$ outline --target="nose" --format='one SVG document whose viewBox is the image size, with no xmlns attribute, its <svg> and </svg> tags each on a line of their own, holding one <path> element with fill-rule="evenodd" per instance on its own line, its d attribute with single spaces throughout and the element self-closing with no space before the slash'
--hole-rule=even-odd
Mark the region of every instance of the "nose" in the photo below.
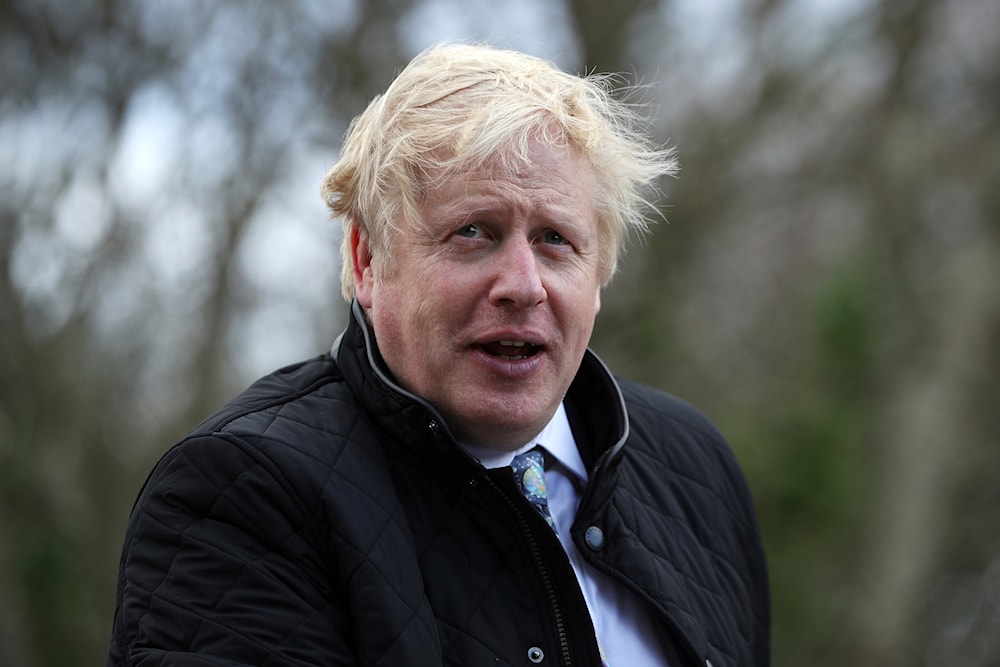
<svg viewBox="0 0 1000 667">
<path fill-rule="evenodd" d="M 494 267 L 495 276 L 489 294 L 490 301 L 493 305 L 502 306 L 532 307 L 546 301 L 547 294 L 540 270 L 538 259 L 530 242 L 522 238 L 510 238 L 505 242 L 501 252 L 496 253 Z"/>
</svg>

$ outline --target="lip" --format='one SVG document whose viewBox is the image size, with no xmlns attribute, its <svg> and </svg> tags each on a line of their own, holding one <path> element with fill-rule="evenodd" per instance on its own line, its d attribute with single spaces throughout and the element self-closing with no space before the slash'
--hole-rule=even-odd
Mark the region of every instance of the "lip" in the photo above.
<svg viewBox="0 0 1000 667">
<path fill-rule="evenodd" d="M 475 341 L 471 343 L 470 349 L 476 362 L 487 370 L 491 375 L 511 379 L 524 379 L 537 372 L 548 359 L 548 351 L 544 342 L 544 338 L 535 332 L 502 330 L 477 337 Z M 486 346 L 501 341 L 510 341 L 532 346 L 537 348 L 531 356 L 520 358 L 505 358 L 486 352 Z"/>
<path fill-rule="evenodd" d="M 545 348 L 541 348 L 532 356 L 519 359 L 506 359 L 488 353 L 480 346 L 471 347 L 473 358 L 478 365 L 486 370 L 491 376 L 513 380 L 522 380 L 530 377 L 539 371 L 548 358 Z"/>
<path fill-rule="evenodd" d="M 480 346 L 486 345 L 500 341 L 511 341 L 522 342 L 529 345 L 544 348 L 546 344 L 543 336 L 537 332 L 531 331 L 497 330 L 497 331 L 478 336 L 473 341 L 473 345 Z"/>
</svg>

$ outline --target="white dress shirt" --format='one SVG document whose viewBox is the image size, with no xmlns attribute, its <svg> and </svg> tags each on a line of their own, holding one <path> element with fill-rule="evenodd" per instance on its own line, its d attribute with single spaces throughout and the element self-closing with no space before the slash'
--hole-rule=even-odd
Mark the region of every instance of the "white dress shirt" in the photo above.
<svg viewBox="0 0 1000 667">
<path fill-rule="evenodd" d="M 579 453 L 564 407 L 561 403 L 559 409 L 541 433 L 529 443 L 513 452 L 503 452 L 465 445 L 466 450 L 488 468 L 509 467 L 515 456 L 539 445 L 546 450 L 547 461 L 555 460 L 553 465 L 546 465 L 545 478 L 549 507 L 556 525 L 560 541 L 570 560 L 585 598 L 606 664 L 612 667 L 662 667 L 668 664 L 650 615 L 643 601 L 621 584 L 589 565 L 581 556 L 571 538 L 570 531 L 580 499 L 580 490 L 588 483 L 588 473 Z"/>
</svg>

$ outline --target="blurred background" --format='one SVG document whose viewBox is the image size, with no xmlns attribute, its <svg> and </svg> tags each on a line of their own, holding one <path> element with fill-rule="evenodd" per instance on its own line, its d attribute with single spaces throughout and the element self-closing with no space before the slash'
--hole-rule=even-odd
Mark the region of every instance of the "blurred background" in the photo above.
<svg viewBox="0 0 1000 667">
<path fill-rule="evenodd" d="M 414 54 L 438 40 L 482 40 L 539 55 L 571 71 L 615 71 L 640 84 L 651 133 L 679 151 L 681 176 L 663 184 L 665 220 L 632 248 L 604 303 L 592 344 L 614 370 L 680 395 L 701 407 L 728 436 L 750 478 L 769 552 L 774 606 L 774 665 L 1000 665 L 1000 2 L 985 0 L 292 0 L 268 3 L 240 0 L 3 0 L 0 11 L 0 665 L 103 665 L 112 616 L 119 551 L 130 507 L 150 466 L 173 441 L 248 382 L 271 369 L 326 350 L 345 320 L 338 282 L 339 229 L 327 217 L 317 192 L 348 123 Z"/>
</svg>

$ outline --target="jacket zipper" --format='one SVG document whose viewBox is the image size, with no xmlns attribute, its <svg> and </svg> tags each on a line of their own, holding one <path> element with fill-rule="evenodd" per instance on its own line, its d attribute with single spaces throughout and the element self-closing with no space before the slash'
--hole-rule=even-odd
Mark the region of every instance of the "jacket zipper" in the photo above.
<svg viewBox="0 0 1000 667">
<path fill-rule="evenodd" d="M 540 573 L 545 591 L 548 597 L 552 609 L 557 630 L 559 646 L 564 667 L 571 667 L 572 663 L 568 634 L 559 601 L 556 595 L 546 562 L 541 556 L 541 552 L 536 541 L 535 536 L 527 522 L 523 512 L 492 479 L 486 476 L 491 487 L 504 498 L 516 515 L 521 526 L 523 534 L 527 537 L 530 554 Z"/>
<path fill-rule="evenodd" d="M 548 596 L 554 616 L 558 635 L 560 649 L 564 665 L 568 667 L 572 664 L 568 636 L 560 605 L 549 574 L 547 565 L 542 558 L 535 538 L 524 520 L 523 514 L 519 512 L 518 516 L 523 528 L 525 528 L 528 538 L 529 549 L 533 559 L 539 568 L 545 590 Z"/>
</svg>

